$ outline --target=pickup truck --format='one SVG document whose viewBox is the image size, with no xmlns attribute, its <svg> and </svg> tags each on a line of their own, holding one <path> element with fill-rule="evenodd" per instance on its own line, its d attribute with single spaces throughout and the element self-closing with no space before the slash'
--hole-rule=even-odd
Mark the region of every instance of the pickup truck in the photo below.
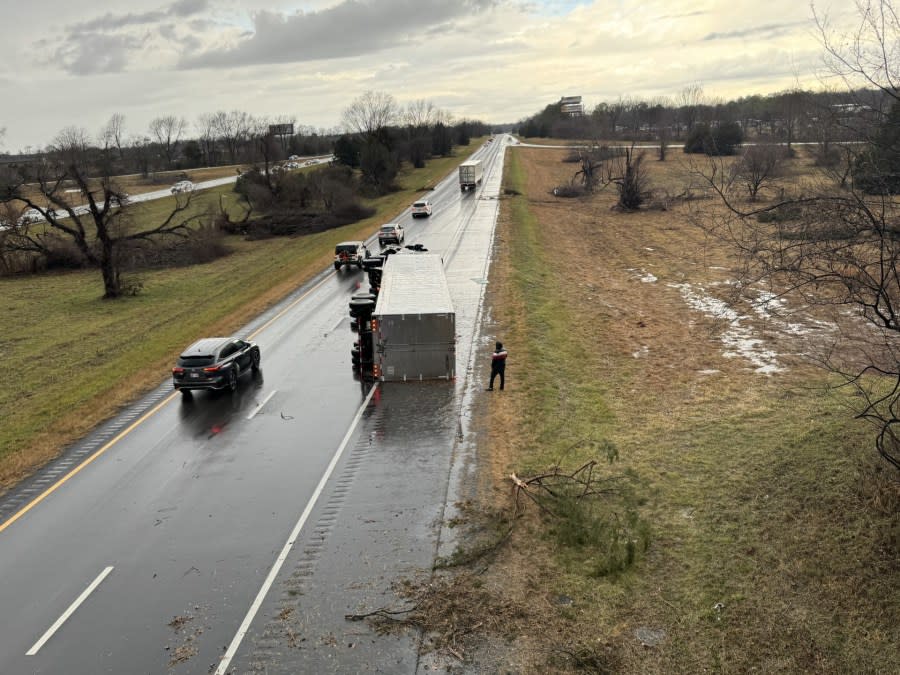
<svg viewBox="0 0 900 675">
<path fill-rule="evenodd" d="M 378 236 L 379 245 L 383 247 L 391 244 L 395 244 L 399 245 L 403 243 L 405 236 L 402 226 L 398 223 L 390 223 L 381 226 Z"/>
<path fill-rule="evenodd" d="M 363 241 L 346 241 L 337 244 L 335 248 L 334 263 L 335 270 L 339 270 L 344 265 L 355 265 L 361 269 L 363 264 L 363 260 L 369 255 Z"/>
</svg>

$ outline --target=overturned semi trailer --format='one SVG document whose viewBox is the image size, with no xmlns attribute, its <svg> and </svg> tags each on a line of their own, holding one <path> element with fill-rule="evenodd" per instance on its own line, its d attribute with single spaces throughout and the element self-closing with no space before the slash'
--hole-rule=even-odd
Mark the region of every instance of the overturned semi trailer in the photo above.
<svg viewBox="0 0 900 675">
<path fill-rule="evenodd" d="M 454 379 L 456 374 L 456 344 L 455 315 L 440 256 L 424 253 L 400 253 L 386 258 L 372 324 L 373 358 L 373 377 L 383 381 L 401 381 L 435 379 Z"/>
</svg>

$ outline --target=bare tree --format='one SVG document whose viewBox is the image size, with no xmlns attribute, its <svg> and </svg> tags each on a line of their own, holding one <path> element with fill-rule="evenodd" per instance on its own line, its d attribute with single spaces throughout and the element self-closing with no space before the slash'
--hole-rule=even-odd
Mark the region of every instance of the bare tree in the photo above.
<svg viewBox="0 0 900 675">
<path fill-rule="evenodd" d="M 402 112 L 402 118 L 405 125 L 409 128 L 413 129 L 430 127 L 438 121 L 439 116 L 439 112 L 433 102 L 422 99 L 409 102 Z"/>
<path fill-rule="evenodd" d="M 732 179 L 746 188 L 751 203 L 757 201 L 760 190 L 766 187 L 771 187 L 779 176 L 784 155 L 784 151 L 781 146 L 768 144 L 748 145 L 743 151 L 738 161 L 733 164 L 731 169 Z"/>
<path fill-rule="evenodd" d="M 842 80 L 850 92 L 861 86 L 874 87 L 893 100 L 900 98 L 900 61 L 898 61 L 897 46 L 900 42 L 900 18 L 892 0 L 854 0 L 859 20 L 856 29 L 850 32 L 834 31 L 828 14 L 816 10 L 815 3 L 812 7 L 820 40 L 825 50 L 825 62 L 830 72 Z"/>
<path fill-rule="evenodd" d="M 702 84 L 698 82 L 689 85 L 680 90 L 675 98 L 675 103 L 678 108 L 678 119 L 684 126 L 685 132 L 689 133 L 700 120 L 701 108 L 705 103 L 706 100 Z"/>
<path fill-rule="evenodd" d="M 155 118 L 150 123 L 149 128 L 152 135 L 162 148 L 166 156 L 167 166 L 171 167 L 174 161 L 174 157 L 187 125 L 186 120 L 182 117 L 177 117 L 172 115 Z"/>
<path fill-rule="evenodd" d="M 615 184 L 618 196 L 617 208 L 628 211 L 637 210 L 646 200 L 649 194 L 649 177 L 646 169 L 643 165 L 644 152 L 635 153 L 634 142 L 631 147 L 627 148 L 620 154 L 611 158 L 606 164 L 606 172 L 603 182 L 607 184 Z"/>
<path fill-rule="evenodd" d="M 106 170 L 109 166 L 98 149 L 91 146 L 89 137 L 83 129 L 68 127 L 60 132 L 54 140 L 44 161 L 37 168 L 36 184 L 27 172 L 27 167 L 5 167 L 0 174 L 0 203 L 19 206 L 26 211 L 40 215 L 41 220 L 37 222 L 25 217 L 14 222 L 2 239 L 2 251 L 49 255 L 59 239 L 70 239 L 85 261 L 101 270 L 104 287 L 104 298 L 116 298 L 122 295 L 121 265 L 118 254 L 127 243 L 139 240 L 154 241 L 170 236 L 186 236 L 190 223 L 201 216 L 185 214 L 190 202 L 190 194 L 177 202 L 169 214 L 156 225 L 142 228 L 130 217 L 132 212 L 127 195 Z M 86 205 L 73 204 L 69 185 L 74 185 Z"/>
<path fill-rule="evenodd" d="M 894 194 L 864 194 L 854 182 L 843 190 L 830 183 L 819 188 L 806 184 L 806 193 L 752 209 L 740 209 L 733 200 L 721 175 L 706 173 L 707 184 L 719 195 L 729 215 L 712 221 L 716 232 L 734 244 L 744 263 L 747 275 L 741 286 L 748 290 L 761 283 L 768 283 L 781 294 L 808 306 L 849 310 L 869 324 L 864 332 L 857 327 L 839 334 L 836 343 L 819 355 L 820 362 L 855 390 L 861 402 L 857 416 L 874 424 L 876 449 L 883 458 L 900 471 L 900 202 Z M 831 68 L 849 86 L 861 81 L 878 87 L 898 110 L 896 86 L 900 57 L 897 47 L 900 30 L 892 0 L 858 0 L 856 5 L 860 20 L 857 32 L 835 38 L 825 17 L 817 16 L 821 39 Z M 888 138 L 896 130 L 892 127 L 863 144 L 861 152 L 894 154 L 897 150 L 876 146 L 880 138 Z M 870 169 L 877 174 L 882 168 L 876 163 Z M 835 314 L 840 329 L 840 313 Z"/>
<path fill-rule="evenodd" d="M 581 147 L 575 152 L 580 169 L 574 174 L 573 181 L 578 179 L 586 192 L 592 192 L 600 182 L 603 160 L 607 149 L 596 144 Z"/>
<path fill-rule="evenodd" d="M 129 144 L 131 154 L 139 173 L 145 178 L 149 176 L 152 157 L 151 139 L 147 136 L 135 136 L 130 139 Z"/>
<path fill-rule="evenodd" d="M 444 117 L 441 111 L 430 101 L 419 99 L 407 104 L 400 114 L 402 120 L 405 126 L 406 136 L 406 150 L 409 159 L 413 166 L 419 168 L 425 166 L 425 162 L 433 149 L 432 131 L 440 120 Z"/>
<path fill-rule="evenodd" d="M 254 153 L 262 159 L 263 168 L 261 172 L 270 193 L 274 195 L 277 190 L 277 183 L 275 179 L 275 174 L 277 166 L 276 161 L 278 154 L 279 146 L 277 137 L 272 133 L 271 122 L 266 118 L 256 118 L 253 122 L 250 132 L 250 136 L 253 141 Z"/>
<path fill-rule="evenodd" d="M 238 152 L 242 144 L 246 142 L 253 124 L 253 118 L 246 112 L 235 110 L 228 112 L 219 111 L 213 115 L 212 124 L 218 138 L 222 140 L 229 154 L 230 161 L 233 165 L 237 160 Z"/>
<path fill-rule="evenodd" d="M 114 113 L 110 118 L 102 130 L 100 135 L 102 143 L 104 147 L 114 147 L 117 149 L 120 161 L 124 159 L 124 126 L 125 116 L 119 113 Z"/>
<path fill-rule="evenodd" d="M 207 113 L 200 114 L 194 124 L 204 163 L 207 167 L 216 165 L 216 144 L 215 115 Z"/>
<path fill-rule="evenodd" d="M 365 92 L 356 99 L 343 111 L 342 116 L 343 125 L 347 131 L 358 134 L 368 139 L 375 139 L 387 145 L 385 135 L 386 128 L 395 122 L 399 113 L 399 108 L 393 96 L 383 92 L 375 92 L 370 90 Z"/>
<path fill-rule="evenodd" d="M 793 88 L 778 95 L 781 118 L 781 135 L 786 144 L 788 153 L 793 153 L 792 148 L 800 121 L 804 116 L 807 109 L 806 94 L 799 89 Z"/>
</svg>

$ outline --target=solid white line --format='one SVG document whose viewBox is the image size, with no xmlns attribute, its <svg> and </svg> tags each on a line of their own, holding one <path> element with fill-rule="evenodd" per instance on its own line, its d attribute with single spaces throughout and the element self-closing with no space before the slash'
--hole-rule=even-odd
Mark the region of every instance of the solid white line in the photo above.
<svg viewBox="0 0 900 675">
<path fill-rule="evenodd" d="M 81 594 L 32 647 L 25 654 L 31 656 L 35 655 L 42 647 L 87 598 L 112 571 L 114 567 L 108 566 L 97 577 Z"/>
<path fill-rule="evenodd" d="M 247 417 L 248 420 L 252 419 L 265 405 L 274 395 L 278 390 L 273 390 Z"/>
<path fill-rule="evenodd" d="M 377 384 L 372 387 L 356 414 L 349 428 L 325 471 L 300 517 L 290 534 L 287 541 L 275 561 L 262 586 L 247 613 L 236 634 L 222 658 L 216 670 L 214 675 L 225 675 L 235 654 L 241 643 L 274 581 L 287 558 L 293 546 L 337 464 L 377 387 Z"/>
</svg>

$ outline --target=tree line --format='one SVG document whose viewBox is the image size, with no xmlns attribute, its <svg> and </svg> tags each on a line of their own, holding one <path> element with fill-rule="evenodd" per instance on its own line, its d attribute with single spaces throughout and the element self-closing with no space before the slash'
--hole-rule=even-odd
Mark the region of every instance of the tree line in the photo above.
<svg viewBox="0 0 900 675">
<path fill-rule="evenodd" d="M 685 141 L 698 126 L 713 128 L 728 126 L 739 129 L 743 138 L 783 143 L 790 147 L 793 142 L 829 143 L 849 140 L 881 118 L 893 101 L 881 89 L 863 88 L 844 91 L 811 91 L 792 89 L 767 95 L 750 95 L 727 101 L 706 95 L 701 84 L 697 83 L 686 87 L 673 97 L 659 97 L 647 100 L 633 97 L 622 97 L 612 102 L 602 101 L 584 115 L 573 116 L 562 111 L 562 103 L 551 103 L 539 112 L 519 122 L 516 131 L 524 137 L 539 137 L 660 142 Z"/>
<path fill-rule="evenodd" d="M 34 273 L 61 267 L 97 267 L 102 274 L 105 298 L 116 298 L 137 291 L 123 282 L 123 272 L 161 260 L 180 265 L 227 252 L 219 241 L 221 233 L 236 232 L 255 237 L 305 233 L 343 225 L 371 214 L 361 200 L 396 190 L 395 179 L 403 161 L 421 168 L 430 157 L 450 155 L 455 145 L 468 145 L 471 135 L 489 132 L 485 124 L 466 120 L 457 121 L 428 101 L 414 101 L 402 107 L 388 94 L 366 91 L 343 112 L 343 130 L 322 133 L 302 128 L 297 134 L 283 135 L 277 132 L 296 123 L 292 118 L 258 118 L 237 110 L 200 116 L 194 130 L 200 134 L 189 139 L 186 119 L 171 115 L 152 119 L 146 136 L 127 136 L 124 115 L 114 114 L 95 137 L 82 127 L 66 127 L 39 154 L 0 163 L 0 274 Z M 246 208 L 240 222 L 233 222 L 227 212 L 201 213 L 190 207 L 193 192 L 177 195 L 167 213 L 151 224 L 135 218 L 133 205 L 119 177 L 132 172 L 148 176 L 157 171 L 238 163 L 251 168 L 243 172 L 234 186 Z M 308 155 L 335 155 L 334 165 L 309 173 L 282 170 L 284 158 L 301 153 Z"/>
</svg>

